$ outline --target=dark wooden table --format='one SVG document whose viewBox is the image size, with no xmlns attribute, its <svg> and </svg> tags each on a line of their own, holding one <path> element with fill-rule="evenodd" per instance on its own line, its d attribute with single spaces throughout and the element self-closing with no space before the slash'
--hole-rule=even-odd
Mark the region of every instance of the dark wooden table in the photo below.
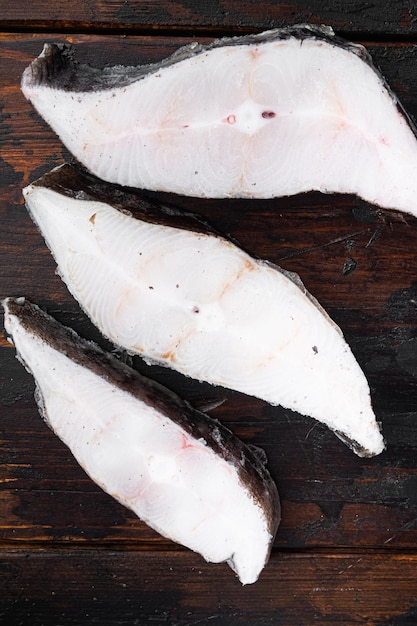
<svg viewBox="0 0 417 626">
<path fill-rule="evenodd" d="M 282 498 L 283 516 L 270 561 L 256 584 L 243 588 L 226 565 L 208 565 L 197 555 L 158 536 L 88 479 L 67 450 L 40 419 L 33 398 L 33 383 L 3 337 L 0 341 L 0 624 L 57 626 L 162 624 L 173 625 L 328 626 L 415 626 L 417 616 L 417 220 L 370 206 L 354 197 L 310 194 L 271 201 L 200 201 L 179 197 L 179 205 L 203 214 L 216 228 L 235 237 L 249 250 L 300 274 L 305 284 L 340 325 L 370 383 L 376 412 L 383 425 L 388 450 L 374 459 L 358 458 L 324 427 L 307 418 L 242 395 L 195 383 L 171 372 L 134 360 L 134 364 L 196 404 L 218 397 L 227 400 L 212 412 L 246 442 L 264 447 Z M 118 0 L 85 0 L 14 2 L 0 0 L 0 297 L 26 295 L 83 335 L 103 343 L 54 272 L 55 264 L 23 206 L 21 188 L 68 157 L 56 136 L 38 117 L 19 91 L 21 71 L 40 51 L 45 40 L 77 43 L 78 59 L 100 65 L 108 63 L 135 64 L 159 60 L 190 40 L 208 41 L 224 34 L 241 34 L 299 22 L 330 23 L 339 35 L 366 44 L 388 81 L 412 116 L 417 117 L 417 12 L 411 0 L 330 2 L 299 0 L 296 4 L 248 0 L 135 2 Z"/>
</svg>

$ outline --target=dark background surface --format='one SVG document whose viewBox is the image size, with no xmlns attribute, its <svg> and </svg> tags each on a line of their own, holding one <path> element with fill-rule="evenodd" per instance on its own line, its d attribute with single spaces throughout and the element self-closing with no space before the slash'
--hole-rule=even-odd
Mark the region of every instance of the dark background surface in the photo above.
<svg viewBox="0 0 417 626">
<path fill-rule="evenodd" d="M 134 366 L 154 377 L 197 405 L 221 397 L 226 401 L 211 412 L 244 441 L 264 448 L 281 495 L 283 517 L 270 561 L 257 583 L 243 588 L 227 566 L 207 564 L 199 556 L 158 536 L 89 480 L 67 450 L 40 419 L 33 398 L 33 381 L 15 358 L 13 348 L 0 338 L 0 624 L 63 626 L 127 624 L 293 626 L 328 625 L 409 626 L 417 624 L 417 219 L 390 211 L 381 211 L 351 196 L 311 194 L 268 201 L 208 201 L 177 197 L 177 204 L 205 216 L 217 229 L 236 238 L 247 250 L 300 274 L 303 281 L 342 329 L 370 383 L 375 410 L 383 428 L 388 450 L 374 459 L 359 459 L 322 425 L 297 414 L 242 395 L 200 384 L 158 367 L 150 368 L 135 358 Z M 68 157 L 58 139 L 23 98 L 19 85 L 23 69 L 39 54 L 45 41 L 68 41 L 77 45 L 77 59 L 98 65 L 145 63 L 160 60 L 190 40 L 209 41 L 215 36 L 246 33 L 305 21 L 333 25 L 338 35 L 364 44 L 409 113 L 417 119 L 417 11 L 412 2 L 254 2 L 185 0 L 152 2 L 80 0 L 11 3 L 0 0 L 0 297 L 25 295 L 80 333 L 107 347 L 55 274 L 55 264 L 23 206 L 21 188 Z"/>
</svg>

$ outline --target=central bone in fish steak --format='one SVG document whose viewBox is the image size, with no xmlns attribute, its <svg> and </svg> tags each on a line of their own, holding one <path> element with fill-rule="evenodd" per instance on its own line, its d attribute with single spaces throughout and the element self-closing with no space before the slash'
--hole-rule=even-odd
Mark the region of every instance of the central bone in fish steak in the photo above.
<svg viewBox="0 0 417 626">
<path fill-rule="evenodd" d="M 201 197 L 243 197 L 266 198 L 290 195 L 311 190 L 356 194 L 373 204 L 417 214 L 417 145 L 414 126 L 363 47 L 337 39 L 330 28 L 305 25 L 269 31 L 261 34 L 220 40 L 206 47 L 193 44 L 157 64 L 135 67 L 114 66 L 100 69 L 78 64 L 69 45 L 46 44 L 40 56 L 25 70 L 22 80 L 23 93 L 77 159 L 90 171 L 105 180 L 123 185 Z"/>
<path fill-rule="evenodd" d="M 233 243 L 210 230 L 206 225 L 174 208 L 146 200 L 141 194 L 107 184 L 68 165 L 63 165 L 23 190 L 28 209 L 58 264 L 57 271 L 83 309 L 104 335 L 116 344 L 151 361 L 168 366 L 190 377 L 245 393 L 310 416 L 326 424 L 359 455 L 371 456 L 383 451 L 384 443 L 372 409 L 368 383 L 340 330 L 303 286 L 298 278 L 265 261 L 254 259 Z"/>
<path fill-rule="evenodd" d="M 5 314 L 5 327 L 15 345 L 18 357 L 35 378 L 37 402 L 41 413 L 50 427 L 66 444 L 89 476 L 108 493 L 135 512 L 141 519 L 161 534 L 198 552 L 209 562 L 227 561 L 244 585 L 255 582 L 268 559 L 280 518 L 280 506 L 275 484 L 258 456 L 219 422 L 194 409 L 172 392 L 128 367 L 93 344 L 82 339 L 23 298 L 17 299 L 7 298 L 3 303 Z"/>
</svg>

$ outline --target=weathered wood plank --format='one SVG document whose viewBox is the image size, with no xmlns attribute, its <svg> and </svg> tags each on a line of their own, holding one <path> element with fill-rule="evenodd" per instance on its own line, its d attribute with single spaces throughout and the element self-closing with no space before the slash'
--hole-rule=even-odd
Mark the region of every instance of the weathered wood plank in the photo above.
<svg viewBox="0 0 417 626">
<path fill-rule="evenodd" d="M 213 412 L 247 442 L 262 446 L 268 454 L 270 468 L 280 490 L 283 507 L 283 518 L 276 542 L 277 547 L 340 546 L 385 546 L 390 548 L 413 547 L 416 543 L 417 473 L 414 462 L 415 450 L 411 445 L 408 450 L 394 445 L 379 458 L 367 462 L 356 458 L 322 426 L 313 427 L 307 418 L 293 416 L 282 410 L 264 412 L 256 401 L 235 396 L 229 398 L 227 410 Z M 1 537 L 5 545 L 21 544 L 28 541 L 46 546 L 49 542 L 103 545 L 161 544 L 167 546 L 172 544 L 161 539 L 130 512 L 104 493 L 87 478 L 65 447 L 49 430 L 39 417 L 32 398 L 32 386 L 28 375 L 26 382 L 18 364 L 14 365 L 12 350 L 6 352 L 5 367 L 14 383 L 9 393 L 20 393 L 20 398 L 9 397 L 3 399 L 2 420 L 0 481 L 0 521 Z M 397 420 L 398 426 L 405 435 L 404 422 L 412 430 L 411 417 L 407 421 L 401 416 Z M 190 385 L 183 394 L 190 398 L 201 391 Z M 168 374 L 161 371 L 159 379 L 164 381 Z"/>
<path fill-rule="evenodd" d="M 39 417 L 33 399 L 33 381 L 16 360 L 12 347 L 0 339 L 0 623 L 50 626 L 92 624 L 249 625 L 322 626 L 414 626 L 417 619 L 416 545 L 417 539 L 417 337 L 416 220 L 387 211 L 380 212 L 354 198 L 307 194 L 295 198 L 255 203 L 245 201 L 215 202 L 176 198 L 183 207 L 199 212 L 220 230 L 232 235 L 251 251 L 300 274 L 306 285 L 342 328 L 371 384 L 373 399 L 389 447 L 376 459 L 359 460 L 322 426 L 309 419 L 244 396 L 202 385 L 160 368 L 149 368 L 136 358 L 133 366 L 151 374 L 196 404 L 214 396 L 227 400 L 212 412 L 245 441 L 265 448 L 283 500 L 283 518 L 271 560 L 255 585 L 242 588 L 227 565 L 208 565 L 198 556 L 163 539 L 93 484 Z M 332 23 L 339 32 L 372 39 L 416 37 L 415 7 L 409 2 L 331 3 L 224 2 L 220 3 L 177 2 L 151 3 L 82 1 L 14 3 L 0 1 L 0 19 L 4 28 L 47 29 L 50 34 L 0 35 L 0 297 L 23 294 L 44 305 L 64 323 L 107 346 L 80 311 L 54 272 L 56 266 L 22 204 L 21 187 L 66 158 L 66 152 L 52 132 L 36 115 L 20 93 L 19 82 L 24 67 L 40 52 L 44 40 L 79 43 L 79 59 L 97 64 L 152 62 L 167 56 L 190 37 L 129 37 L 53 34 L 53 29 L 109 29 L 122 33 L 143 30 L 149 32 L 240 32 L 304 21 Z M 417 119 L 417 49 L 414 45 L 371 45 L 375 60 L 410 113 Z"/>
<path fill-rule="evenodd" d="M 133 0 L 77 0 L 57 1 L 52 4 L 46 0 L 27 3 L 0 1 L 0 22 L 4 30 L 11 29 L 73 30 L 110 29 L 115 31 L 172 29 L 195 32 L 199 29 L 230 32 L 244 32 L 265 29 L 299 23 L 330 24 L 338 31 L 347 35 L 368 37 L 395 36 L 404 39 L 415 36 L 417 31 L 415 5 L 411 0 L 399 0 L 392 2 L 381 0 L 372 3 L 355 0 L 345 2 L 341 0 L 325 3 L 316 0 L 292 2 L 282 2 L 275 0 L 262 0 L 262 2 L 227 0 L 206 3 L 201 0 L 191 0 L 156 2 L 137 2 Z"/>
<path fill-rule="evenodd" d="M 321 626 L 413 626 L 417 615 L 416 557 L 411 555 L 352 554 L 340 555 L 325 554 L 297 555 L 274 553 L 260 580 L 254 585 L 242 587 L 226 565 L 208 565 L 195 555 L 187 552 L 174 553 L 91 551 L 52 552 L 48 553 L 20 551 L 2 553 L 0 560 L 2 591 L 0 602 L 0 622 L 11 625 L 24 624 L 51 626 L 88 623 L 103 626 L 146 624 L 240 626 L 264 626 L 268 625 L 309 626 L 317 622 Z"/>
<path fill-rule="evenodd" d="M 246 441 L 264 448 L 283 500 L 283 520 L 276 542 L 276 547 L 357 546 L 413 547 L 416 543 L 417 475 L 416 461 L 417 351 L 416 311 L 417 291 L 415 252 L 417 221 L 388 211 L 380 212 L 351 197 L 307 194 L 293 198 L 268 201 L 198 201 L 176 197 L 181 206 L 201 213 L 220 230 L 232 235 L 251 251 L 300 274 L 306 285 L 342 328 L 369 379 L 377 413 L 382 422 L 389 449 L 382 456 L 369 460 L 358 459 L 324 428 L 309 419 L 259 401 L 190 381 L 161 368 L 148 368 L 136 358 L 134 364 L 196 403 L 211 397 L 226 397 L 226 402 L 212 413 Z M 14 358 L 13 350 L 3 340 L 0 346 L 0 533 L 5 545 L 33 542 L 45 546 L 69 541 L 78 546 L 101 545 L 172 547 L 90 482 L 65 448 L 40 420 L 33 399 L 33 382 Z M 0 38 L 0 88 L 2 159 L 0 171 L 0 221 L 2 225 L 0 253 L 0 296 L 24 295 L 49 308 L 50 312 L 77 331 L 106 345 L 87 321 L 54 272 L 55 264 L 22 204 L 21 187 L 63 160 L 66 154 L 53 132 L 40 120 L 20 93 L 19 82 L 24 67 L 38 54 L 45 39 L 77 42 L 80 60 L 101 64 L 150 62 L 164 57 L 189 39 L 44 35 L 22 36 L 10 35 Z M 371 51 L 408 110 L 417 117 L 417 47 L 373 45 Z"/>
</svg>

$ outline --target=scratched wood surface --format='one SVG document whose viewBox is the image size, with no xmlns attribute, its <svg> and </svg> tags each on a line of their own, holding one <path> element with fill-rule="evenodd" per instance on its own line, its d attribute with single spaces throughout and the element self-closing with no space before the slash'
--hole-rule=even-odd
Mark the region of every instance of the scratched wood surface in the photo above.
<svg viewBox="0 0 417 626">
<path fill-rule="evenodd" d="M 101 624 L 190 624 L 307 626 L 313 623 L 327 625 L 410 626 L 417 622 L 417 266 L 417 220 L 370 206 L 354 197 L 314 193 L 268 201 L 206 201 L 175 197 L 176 204 L 200 213 L 218 229 L 235 237 L 246 249 L 297 273 L 342 329 L 370 383 L 375 410 L 383 428 L 388 450 L 374 459 L 359 459 L 324 427 L 307 418 L 242 395 L 204 385 L 134 359 L 134 366 L 166 384 L 197 405 L 218 398 L 226 401 L 210 413 L 228 425 L 244 441 L 264 448 L 281 495 L 283 517 L 270 562 L 255 585 L 242 588 L 227 565 L 207 565 L 200 557 L 158 536 L 88 479 L 67 450 L 40 419 L 33 398 L 33 381 L 15 358 L 13 348 L 0 338 L 0 624 L 62 625 Z M 39 53 L 45 40 L 74 42 L 79 60 L 102 66 L 108 63 L 136 64 L 160 60 L 193 38 L 209 42 L 211 29 L 229 34 L 301 21 L 326 22 L 366 43 L 373 57 L 410 114 L 417 118 L 417 50 L 413 42 L 415 23 L 412 3 L 336 3 L 300 2 L 296 5 L 246 2 L 201 3 L 184 1 L 176 3 L 91 2 L 31 3 L 27 16 L 21 3 L 0 3 L 0 297 L 26 295 L 83 335 L 108 347 L 78 308 L 55 273 L 55 264 L 22 204 L 21 187 L 69 157 L 59 141 L 20 94 L 19 82 L 23 69 Z"/>
<path fill-rule="evenodd" d="M 140 2 L 133 0 L 56 0 L 52 3 L 48 0 L 29 0 L 25 2 L 0 1 L 0 20 L 7 29 L 24 30 L 82 29 L 91 30 L 92 24 L 96 30 L 130 31 L 147 29 L 153 32 L 158 29 L 175 30 L 239 31 L 268 28 L 304 22 L 319 24 L 324 23 L 332 24 L 340 32 L 352 33 L 375 37 L 397 36 L 403 39 L 417 34 L 416 7 L 412 0 L 381 0 L 374 2 L 359 0 L 336 0 L 325 2 L 318 0 L 299 0 L 292 2 L 278 2 L 274 0 L 213 0 L 204 2 L 200 0 L 166 0 L 150 2 Z"/>
</svg>

